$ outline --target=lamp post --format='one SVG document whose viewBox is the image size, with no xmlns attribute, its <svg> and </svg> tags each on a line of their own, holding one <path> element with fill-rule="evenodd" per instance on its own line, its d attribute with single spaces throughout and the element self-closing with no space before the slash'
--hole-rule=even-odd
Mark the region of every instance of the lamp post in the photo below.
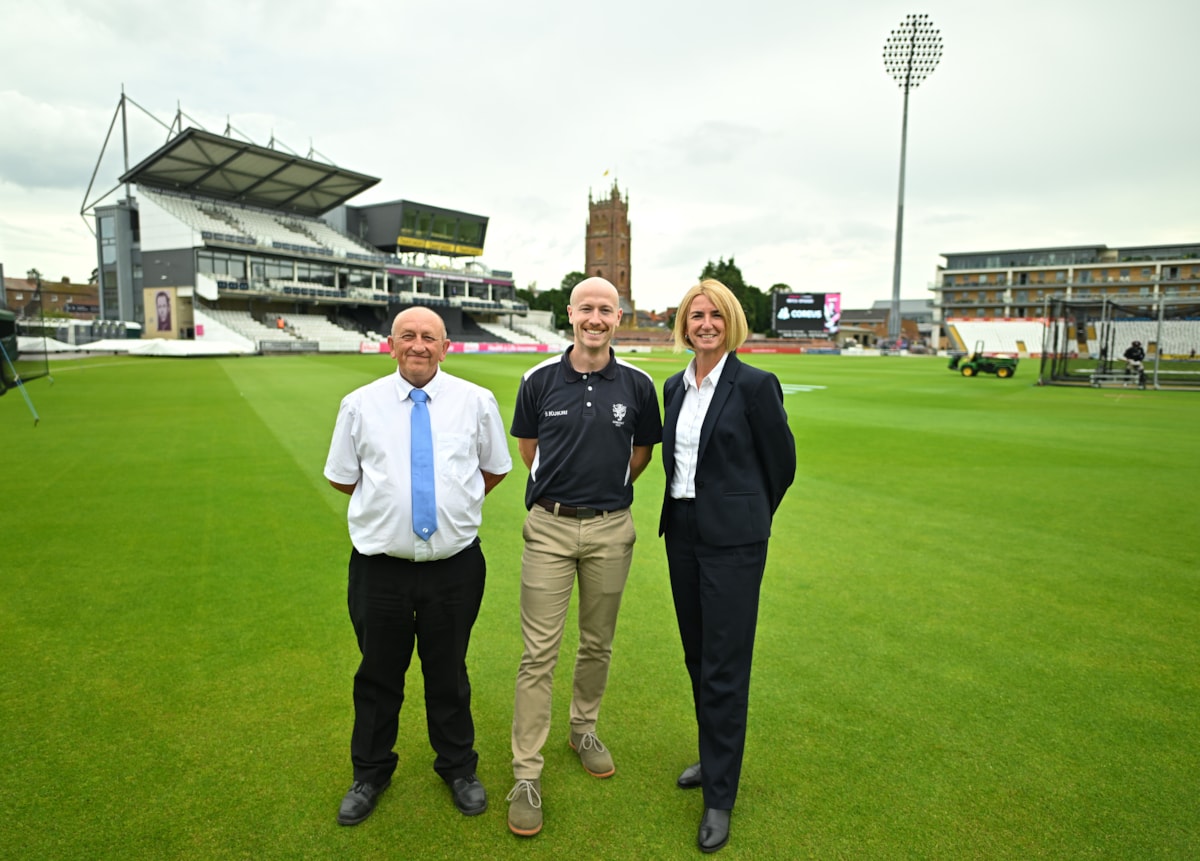
<svg viewBox="0 0 1200 861">
<path fill-rule="evenodd" d="M 905 180 L 906 143 L 909 93 L 934 71 L 942 55 L 942 40 L 939 30 L 935 29 L 927 14 L 909 14 L 897 29 L 893 30 L 884 45 L 883 58 L 885 69 L 897 82 L 904 93 L 898 199 L 891 307 L 888 322 L 888 336 L 893 342 L 900 336 L 900 287 Z"/>
</svg>

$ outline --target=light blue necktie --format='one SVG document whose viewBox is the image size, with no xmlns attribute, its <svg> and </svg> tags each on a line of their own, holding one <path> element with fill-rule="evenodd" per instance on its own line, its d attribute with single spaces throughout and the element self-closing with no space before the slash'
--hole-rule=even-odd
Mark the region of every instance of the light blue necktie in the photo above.
<svg viewBox="0 0 1200 861">
<path fill-rule="evenodd" d="M 411 418 L 411 489 L 413 530 L 418 538 L 428 542 L 437 529 L 437 522 L 433 446 L 429 413 L 426 403 L 428 396 L 422 389 L 413 388 L 410 394 L 413 404 Z"/>
</svg>

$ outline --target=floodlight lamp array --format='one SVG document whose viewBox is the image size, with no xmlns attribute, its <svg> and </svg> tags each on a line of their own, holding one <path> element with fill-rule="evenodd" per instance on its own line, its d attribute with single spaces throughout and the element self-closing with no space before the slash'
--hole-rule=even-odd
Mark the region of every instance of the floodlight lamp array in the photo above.
<svg viewBox="0 0 1200 861">
<path fill-rule="evenodd" d="M 885 69 L 906 92 L 916 87 L 933 72 L 941 58 L 943 42 L 939 30 L 935 28 L 927 14 L 909 14 L 897 29 L 892 30 L 884 45 L 883 58 Z"/>
</svg>

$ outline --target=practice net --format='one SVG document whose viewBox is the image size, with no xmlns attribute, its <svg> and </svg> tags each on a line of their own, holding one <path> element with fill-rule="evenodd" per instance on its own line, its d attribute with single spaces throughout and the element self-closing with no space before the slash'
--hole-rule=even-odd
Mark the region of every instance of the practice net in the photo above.
<svg viewBox="0 0 1200 861">
<path fill-rule="evenodd" d="M 1138 297 L 1116 300 L 1106 297 L 1048 300 L 1039 383 L 1100 386 L 1111 385 L 1159 388 L 1200 388 L 1200 298 Z M 1141 364 L 1125 355 L 1136 340 L 1144 354 Z"/>
</svg>

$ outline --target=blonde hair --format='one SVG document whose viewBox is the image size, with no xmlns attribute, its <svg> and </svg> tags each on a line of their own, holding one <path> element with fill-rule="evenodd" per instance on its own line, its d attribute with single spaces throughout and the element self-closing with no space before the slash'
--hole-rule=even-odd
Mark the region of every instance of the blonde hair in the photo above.
<svg viewBox="0 0 1200 861">
<path fill-rule="evenodd" d="M 673 328 L 675 352 L 682 352 L 691 348 L 687 338 L 687 319 L 691 304 L 696 297 L 703 294 L 715 306 L 725 323 L 725 352 L 733 352 L 744 343 L 749 334 L 748 325 L 742 306 L 730 289 L 716 279 L 705 279 L 687 291 L 681 301 L 677 311 Z"/>
</svg>

